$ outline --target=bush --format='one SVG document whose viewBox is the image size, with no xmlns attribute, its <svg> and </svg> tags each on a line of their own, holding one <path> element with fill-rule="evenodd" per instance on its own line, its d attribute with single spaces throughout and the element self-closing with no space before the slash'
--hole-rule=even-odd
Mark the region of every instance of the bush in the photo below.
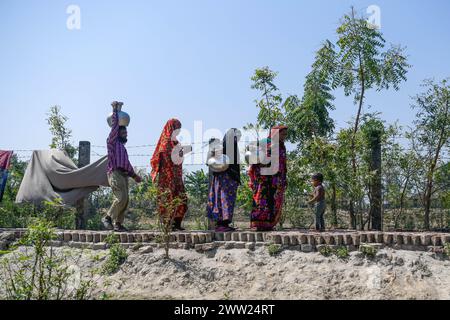
<svg viewBox="0 0 450 320">
<path fill-rule="evenodd" d="M 61 200 L 56 199 L 55 201 L 46 201 L 39 205 L 35 205 L 27 203 L 19 204 L 12 202 L 8 200 L 1 203 L 0 206 L 0 227 L 7 228 L 25 228 L 34 223 L 38 219 L 43 219 L 48 221 L 52 221 L 55 226 L 64 229 L 73 229 L 75 225 L 75 209 L 63 206 Z"/>
<path fill-rule="evenodd" d="M 161 240 L 165 253 L 165 259 L 169 259 L 170 242 L 171 242 L 173 227 L 174 219 L 176 212 L 177 208 L 184 203 L 183 197 L 179 196 L 173 198 L 169 190 L 165 189 L 160 189 L 156 186 L 152 187 L 154 188 L 149 189 L 150 197 L 155 198 L 157 202 L 160 209 L 158 212 L 158 224 L 160 232 Z"/>
<path fill-rule="evenodd" d="M 102 221 L 101 222 L 102 217 L 100 213 L 96 213 L 89 217 L 86 222 L 86 229 L 89 230 L 100 230 L 104 229 L 104 227 Z"/>
<path fill-rule="evenodd" d="M 31 218 L 37 215 L 33 213 L 35 211 L 33 206 L 29 204 L 16 204 L 8 200 L 4 200 L 0 205 L 0 227 L 7 228 L 23 228 L 28 226 Z"/>
<path fill-rule="evenodd" d="M 336 248 L 335 254 L 338 258 L 343 259 L 345 259 L 349 257 L 349 253 L 347 247 L 343 246 Z"/>
<path fill-rule="evenodd" d="M 338 247 L 337 249 L 333 249 L 333 248 L 327 245 L 322 245 L 324 246 L 319 247 L 319 253 L 326 257 L 328 257 L 332 255 L 334 255 L 340 259 L 344 259 L 348 258 L 349 254 L 347 247 L 343 246 Z"/>
<path fill-rule="evenodd" d="M 269 244 L 267 248 L 270 256 L 275 256 L 281 253 L 282 251 L 282 249 L 280 245 L 276 244 Z"/>
<path fill-rule="evenodd" d="M 359 248 L 360 252 L 364 254 L 363 255 L 369 258 L 371 258 L 375 257 L 376 253 L 377 253 L 377 249 L 375 247 L 368 245 L 361 245 Z"/>
<path fill-rule="evenodd" d="M 445 243 L 444 246 L 444 252 L 445 256 L 448 256 L 446 257 L 450 258 L 450 243 Z"/>
<path fill-rule="evenodd" d="M 34 222 L 30 226 L 24 237 L 15 244 L 10 252 L 2 257 L 0 261 L 1 272 L 0 282 L 4 292 L 5 298 L 11 300 L 80 300 L 89 299 L 91 291 L 94 285 L 92 278 L 84 280 L 78 267 L 69 263 L 67 254 L 57 254 L 51 245 L 51 241 L 56 239 L 56 233 L 51 224 L 43 219 Z"/>
<path fill-rule="evenodd" d="M 331 256 L 334 252 L 332 248 L 326 245 L 319 247 L 319 253 L 324 256 L 326 257 Z"/>
<path fill-rule="evenodd" d="M 102 274 L 111 275 L 117 272 L 122 264 L 125 262 L 128 256 L 126 251 L 119 242 L 118 236 L 113 233 L 107 237 L 105 241 L 110 245 L 109 250 L 109 255 L 102 268 Z"/>
<path fill-rule="evenodd" d="M 200 230 L 205 231 L 209 229 L 208 226 L 208 224 L 209 222 L 207 217 L 203 216 L 204 217 L 195 217 L 193 226 L 194 228 L 194 230 Z"/>
</svg>

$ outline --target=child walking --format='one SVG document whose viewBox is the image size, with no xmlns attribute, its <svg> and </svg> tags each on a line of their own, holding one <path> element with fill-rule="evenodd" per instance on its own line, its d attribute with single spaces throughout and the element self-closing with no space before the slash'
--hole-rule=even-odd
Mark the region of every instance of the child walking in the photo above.
<svg viewBox="0 0 450 320">
<path fill-rule="evenodd" d="M 325 189 L 323 185 L 323 173 L 315 173 L 311 178 L 311 183 L 314 188 L 314 192 L 311 199 L 308 202 L 308 204 L 314 205 L 315 217 L 315 222 L 316 230 L 321 232 L 325 230 L 324 213 L 326 208 L 325 195 Z"/>
</svg>

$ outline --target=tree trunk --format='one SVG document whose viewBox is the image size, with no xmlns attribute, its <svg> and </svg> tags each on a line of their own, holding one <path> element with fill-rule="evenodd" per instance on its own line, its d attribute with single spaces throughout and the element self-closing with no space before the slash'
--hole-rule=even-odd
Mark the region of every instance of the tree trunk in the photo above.
<svg viewBox="0 0 450 320">
<path fill-rule="evenodd" d="M 352 163 L 353 177 L 356 182 L 357 176 L 356 153 L 356 135 L 358 131 L 362 108 L 364 100 L 365 89 L 365 85 L 364 72 L 362 68 L 361 56 L 360 58 L 360 65 L 359 70 L 361 78 L 361 91 L 359 99 L 359 104 L 353 132 L 351 144 L 352 158 Z M 351 193 L 350 216 L 352 227 L 352 229 L 357 229 L 357 224 L 356 220 L 354 204 L 355 200 L 353 193 Z"/>
<path fill-rule="evenodd" d="M 364 217 L 364 213 L 365 207 L 363 201 L 363 199 L 361 198 L 358 203 L 358 207 L 359 211 L 358 212 L 359 214 L 360 230 L 364 230 L 365 226 Z"/>
<path fill-rule="evenodd" d="M 336 185 L 334 182 L 332 185 L 332 192 L 331 207 L 333 218 L 333 224 L 335 228 L 338 226 L 337 211 L 337 205 L 336 200 L 337 196 Z"/>
<path fill-rule="evenodd" d="M 430 219 L 431 201 L 433 192 L 434 174 L 437 166 L 438 158 L 439 160 L 440 151 L 444 143 L 444 127 L 441 131 L 439 140 L 438 145 L 434 157 L 431 162 L 428 174 L 427 181 L 427 185 L 425 194 L 424 199 L 425 210 L 424 221 L 424 228 L 429 231 L 430 227 Z"/>
<path fill-rule="evenodd" d="M 446 140 L 445 136 L 446 132 L 446 126 L 443 124 L 440 130 L 439 138 L 436 150 L 434 157 L 431 162 L 429 172 L 428 172 L 426 193 L 425 194 L 424 201 L 425 207 L 424 226 L 426 230 L 430 230 L 430 218 L 431 200 L 433 192 L 434 175 L 437 165 L 441 150 Z M 447 98 L 446 105 L 445 118 L 447 118 L 449 106 L 449 102 Z"/>
<path fill-rule="evenodd" d="M 371 172 L 375 172 L 373 177 L 371 178 L 370 191 L 371 195 L 370 208 L 370 212 L 369 214 L 371 222 L 371 229 L 382 231 L 382 216 L 381 212 L 382 200 L 382 193 L 381 170 L 381 144 L 380 137 L 376 137 L 378 138 L 371 144 L 371 158 L 369 167 Z"/>
<path fill-rule="evenodd" d="M 396 230 L 398 227 L 398 221 L 403 215 L 403 213 L 405 205 L 405 200 L 406 192 L 409 182 L 410 177 L 408 172 L 408 177 L 407 177 L 404 185 L 403 186 L 403 187 L 400 199 L 400 205 L 399 212 L 396 216 L 394 220 L 394 226 Z"/>
<path fill-rule="evenodd" d="M 351 228 L 355 230 L 357 229 L 357 226 L 356 217 L 354 205 L 353 198 L 351 195 L 351 198 L 349 202 L 349 208 L 350 220 Z"/>
<path fill-rule="evenodd" d="M 433 183 L 432 185 L 432 180 L 429 179 L 426 190 L 424 198 L 425 213 L 424 216 L 424 226 L 425 230 L 430 230 L 430 221 L 431 201 L 432 189 Z"/>
</svg>

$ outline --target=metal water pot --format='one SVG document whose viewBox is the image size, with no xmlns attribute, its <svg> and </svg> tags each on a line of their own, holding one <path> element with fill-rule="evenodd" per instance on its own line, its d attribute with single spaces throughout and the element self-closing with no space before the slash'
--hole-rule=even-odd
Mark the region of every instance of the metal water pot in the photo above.
<svg viewBox="0 0 450 320">
<path fill-rule="evenodd" d="M 122 103 L 119 103 L 118 108 L 118 114 L 119 122 L 119 126 L 123 126 L 127 127 L 129 125 L 130 121 L 130 116 L 125 112 L 121 110 L 122 106 Z M 107 118 L 107 122 L 110 127 L 112 127 L 112 121 L 113 113 L 111 113 Z"/>
<path fill-rule="evenodd" d="M 220 155 L 215 157 L 211 157 L 207 162 L 208 167 L 210 168 L 212 172 L 214 172 L 218 173 L 226 171 L 229 167 L 230 161 L 231 163 L 230 158 L 226 155 Z"/>
<path fill-rule="evenodd" d="M 245 160 L 248 165 L 256 164 L 260 164 L 261 162 L 261 157 L 263 150 L 261 150 L 261 146 L 260 145 L 259 147 L 257 142 L 251 142 L 246 148 L 245 156 Z"/>
</svg>

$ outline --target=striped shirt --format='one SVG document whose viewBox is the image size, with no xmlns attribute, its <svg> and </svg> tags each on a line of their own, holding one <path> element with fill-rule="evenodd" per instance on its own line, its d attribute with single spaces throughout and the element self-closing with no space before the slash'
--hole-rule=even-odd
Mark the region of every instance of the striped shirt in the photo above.
<svg viewBox="0 0 450 320">
<path fill-rule="evenodd" d="M 127 151 L 124 145 L 119 139 L 119 124 L 118 113 L 116 110 L 113 114 L 112 123 L 112 128 L 109 136 L 107 140 L 108 158 L 107 172 L 111 173 L 116 170 L 122 171 L 128 174 L 128 176 L 133 177 L 135 174 L 134 170 L 131 164 L 130 164 Z"/>
</svg>

